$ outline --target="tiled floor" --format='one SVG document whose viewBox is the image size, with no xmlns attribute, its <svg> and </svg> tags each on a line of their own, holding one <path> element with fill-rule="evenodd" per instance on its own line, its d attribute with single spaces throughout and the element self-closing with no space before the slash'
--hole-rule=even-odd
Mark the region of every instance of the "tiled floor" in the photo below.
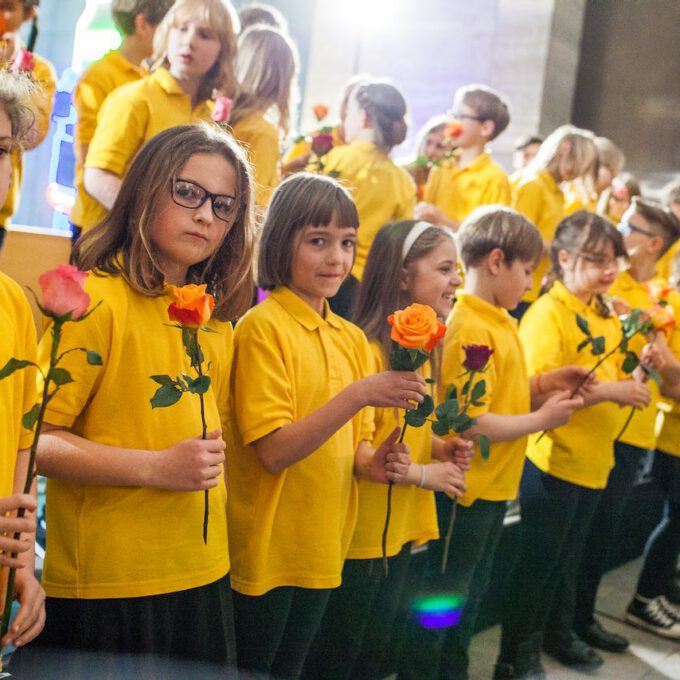
<svg viewBox="0 0 680 680">
<path fill-rule="evenodd" d="M 623 623 L 624 614 L 639 571 L 640 560 L 635 560 L 608 574 L 600 590 L 597 604 L 603 624 L 606 628 L 624 635 L 632 642 L 625 654 L 602 653 L 606 663 L 596 672 L 588 677 L 612 680 L 680 680 L 680 642 L 666 640 Z M 490 680 L 498 649 L 500 630 L 499 625 L 481 633 L 474 638 L 471 650 L 471 680 Z M 543 663 L 550 680 L 582 680 L 588 676 L 565 668 L 544 654 Z"/>
</svg>

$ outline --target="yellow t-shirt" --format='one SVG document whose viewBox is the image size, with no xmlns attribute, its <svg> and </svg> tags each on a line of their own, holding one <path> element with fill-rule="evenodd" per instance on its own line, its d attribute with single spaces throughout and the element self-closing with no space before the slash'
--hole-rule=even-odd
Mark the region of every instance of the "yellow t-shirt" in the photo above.
<svg viewBox="0 0 680 680">
<path fill-rule="evenodd" d="M 29 144 L 31 149 L 39 145 L 45 138 L 49 130 L 50 119 L 54 97 L 56 90 L 56 73 L 52 63 L 34 53 L 35 68 L 32 73 L 32 79 L 40 87 L 31 99 L 31 109 L 36 118 L 35 127 L 38 133 L 37 138 Z M 5 227 L 9 224 L 11 217 L 18 209 L 23 170 L 23 152 L 19 149 L 14 149 L 10 155 L 12 171 L 12 184 L 4 204 L 0 210 L 0 226 Z"/>
<path fill-rule="evenodd" d="M 120 177 L 125 174 L 133 158 L 143 144 L 162 131 L 177 126 L 210 119 L 211 111 L 207 101 L 203 101 L 193 108 L 190 97 L 166 69 L 158 68 L 149 75 L 136 82 L 129 83 L 118 88 L 108 95 L 101 107 L 95 132 L 90 143 L 85 166 L 109 171 Z M 86 231 L 102 220 L 108 211 L 98 203 L 96 211 L 94 204 L 87 212 L 87 221 L 79 225 Z"/>
<path fill-rule="evenodd" d="M 526 312 L 520 325 L 520 336 L 523 343 L 529 374 L 534 375 L 547 372 L 566 365 L 576 365 L 591 369 L 600 358 L 592 355 L 589 346 L 577 352 L 577 347 L 586 337 L 577 325 L 576 314 L 581 315 L 588 323 L 593 336 L 604 336 L 606 351 L 613 349 L 621 340 L 621 325 L 614 315 L 605 319 L 596 312 L 594 305 L 587 305 L 567 290 L 561 282 L 555 282 L 549 292 L 541 296 Z M 604 489 L 614 460 L 613 451 L 614 440 L 625 420 L 625 411 L 612 402 L 607 401 L 576 411 L 566 425 L 549 431 L 538 441 L 540 433 L 530 435 L 526 456 L 544 472 L 568 482 L 592 489 Z M 620 371 L 621 356 L 614 355 L 597 369 L 596 376 L 600 382 L 617 381 L 623 377 Z"/>
<path fill-rule="evenodd" d="M 597 204 L 598 198 L 596 193 L 589 192 L 582 179 L 577 179 L 569 182 L 563 183 L 562 188 L 564 196 L 564 216 L 570 215 L 580 210 L 585 210 L 593 212 L 597 212 Z"/>
<path fill-rule="evenodd" d="M 668 281 L 672 276 L 673 272 L 673 264 L 680 250 L 680 240 L 677 240 L 657 262 L 656 267 L 656 272 L 657 276 Z"/>
<path fill-rule="evenodd" d="M 643 409 L 636 411 L 621 438 L 622 442 L 644 449 L 654 449 L 656 445 L 655 426 L 658 403 L 660 398 L 659 388 L 653 380 L 649 380 L 648 384 L 651 394 L 651 400 L 649 405 Z M 651 309 L 654 303 L 650 295 L 647 283 L 636 281 L 627 270 L 619 274 L 609 292 L 611 296 L 620 298 L 633 308 L 639 308 L 645 310 Z M 639 355 L 647 340 L 643 335 L 638 334 L 629 341 L 629 348 Z"/>
<path fill-rule="evenodd" d="M 36 386 L 36 370 L 30 366 L 17 371 L 0 381 L 0 498 L 13 494 L 14 482 L 14 472 L 18 450 L 29 448 L 33 440 L 33 432 L 22 427 L 21 421 L 24 414 L 30 410 L 37 401 Z M 4 330 L 0 334 L 0 370 L 4 367 L 10 358 L 22 360 L 36 361 L 36 332 L 32 314 L 24 294 L 18 284 L 0 271 L 0 327 Z"/>
<path fill-rule="evenodd" d="M 287 288 L 277 288 L 259 305 L 251 309 L 236 326 L 232 385 L 233 449 L 228 457 L 229 485 L 234 491 L 229 496 L 229 530 L 232 568 L 231 583 L 236 592 L 256 596 L 283 585 L 315 589 L 337 587 L 357 519 L 357 485 L 354 475 L 354 454 L 361 440 L 372 441 L 374 428 L 372 408 L 360 411 L 312 454 L 277 474 L 269 474 L 259 461 L 251 443 L 316 411 L 350 384 L 372 373 L 372 360 L 369 344 L 360 329 L 332 313 L 326 303 L 324 318 Z"/>
<path fill-rule="evenodd" d="M 525 216 L 538 228 L 544 241 L 549 242 L 553 239 L 557 226 L 564 216 L 564 196 L 552 175 L 547 170 L 541 170 L 534 174 L 525 172 L 522 176 L 521 181 L 513 188 L 512 207 Z M 533 273 L 533 289 L 524 296 L 524 301 L 533 302 L 538 296 L 542 280 L 547 272 L 549 264 L 549 257 L 543 257 Z"/>
<path fill-rule="evenodd" d="M 482 378 L 487 385 L 482 407 L 471 407 L 469 413 L 473 418 L 488 413 L 502 415 L 517 415 L 529 413 L 531 409 L 529 382 L 516 322 L 505 309 L 493 305 L 472 294 L 457 292 L 457 301 L 449 318 L 444 343 L 441 382 L 439 386 L 440 402 L 451 384 L 457 386 L 459 396 L 465 381 L 463 364 L 465 357 L 463 347 L 470 344 L 486 345 L 494 350 Z M 478 445 L 466 475 L 467 492 L 459 501 L 463 506 L 469 506 L 478 499 L 493 501 L 511 500 L 516 497 L 524 461 L 526 436 L 514 440 L 491 443 L 489 460 L 482 460 Z"/>
<path fill-rule="evenodd" d="M 392 556 L 398 553 L 409 541 L 420 545 L 438 537 L 437 517 L 433 492 L 413 485 L 394 485 L 392 492 L 392 510 L 387 539 L 387 555 Z M 359 480 L 359 508 L 357 522 L 348 555 L 349 559 L 364 559 L 380 557 L 382 553 L 382 535 L 386 512 L 387 486 L 366 480 Z M 409 446 L 412 462 L 426 466 L 431 462 L 432 434 L 430 426 L 428 422 L 422 427 L 407 427 L 403 441 Z M 377 448 L 397 426 L 404 427 L 404 412 L 399 409 L 375 409 L 375 432 L 372 445 Z M 387 366 L 380 343 L 374 340 L 371 344 L 375 362 L 375 372 L 387 371 Z M 419 371 L 427 379 L 431 374 L 431 368 L 428 362 Z"/>
<path fill-rule="evenodd" d="M 350 190 L 358 210 L 360 226 L 357 235 L 356 258 L 352 272 L 356 278 L 361 279 L 369 250 L 377 232 L 386 222 L 412 218 L 415 204 L 416 187 L 408 172 L 396 165 L 383 150 L 371 142 L 363 141 L 355 141 L 349 144 L 332 149 L 324 158 L 324 166 L 322 174 L 338 173 L 338 180 Z M 313 172 L 317 170 L 315 163 L 310 163 L 309 170 Z"/>
<path fill-rule="evenodd" d="M 93 599 L 149 596 L 199 587 L 221 579 L 229 570 L 226 512 L 226 489 L 223 475 L 218 486 L 209 491 L 209 524 L 207 545 L 202 540 L 204 492 L 181 492 L 145 487 L 121 487 L 86 485 L 49 478 L 47 496 L 48 538 L 43 583 L 46 593 L 51 597 Z M 150 399 L 158 387 L 150 375 L 195 375 L 181 341 L 180 331 L 167 325 L 170 296 L 148 297 L 135 292 L 121 276 L 90 276 L 85 283 L 93 304 L 104 301 L 85 321 L 64 324 L 61 348 L 81 346 L 102 353 L 103 366 L 89 366 L 81 352 L 68 353 L 60 365 L 69 370 L 75 382 L 63 386 L 50 403 L 45 418 L 46 422 L 63 427 L 86 439 L 116 447 L 159 451 L 201 434 L 199 399 L 187 393 L 174 406 L 152 409 Z M 233 348 L 233 334 L 230 323 L 209 322 L 218 333 L 201 333 L 200 341 L 213 383 L 204 398 L 208 432 L 224 427 L 225 413 L 218 413 L 218 404 L 228 404 L 228 380 Z M 49 347 L 49 331 L 39 344 L 43 362 Z"/>
<path fill-rule="evenodd" d="M 115 49 L 87 68 L 79 80 L 74 90 L 73 101 L 78 117 L 74 130 L 75 176 L 75 185 L 77 190 L 75 203 L 71 212 L 70 219 L 74 225 L 79 226 L 84 223 L 93 224 L 93 220 L 99 218 L 101 206 L 85 192 L 83 178 L 84 153 L 92 140 L 97 124 L 97 117 L 102 104 L 106 98 L 112 91 L 125 84 L 136 81 L 143 77 L 144 70 L 128 61 Z M 88 216 L 90 210 L 94 210 L 94 218 Z"/>
<path fill-rule="evenodd" d="M 467 167 L 459 167 L 455 160 L 444 161 L 438 166 L 433 167 L 428 177 L 423 200 L 436 206 L 450 218 L 460 222 L 477 207 L 492 204 L 511 205 L 511 189 L 508 177 L 503 168 L 494 161 L 489 153 L 483 152 Z"/>
<path fill-rule="evenodd" d="M 247 117 L 239 121 L 232 126 L 233 137 L 247 150 L 252 165 L 255 184 L 255 195 L 256 203 L 262 207 L 267 207 L 272 191 L 280 181 L 279 134 L 277 129 L 260 114 Z"/>
</svg>

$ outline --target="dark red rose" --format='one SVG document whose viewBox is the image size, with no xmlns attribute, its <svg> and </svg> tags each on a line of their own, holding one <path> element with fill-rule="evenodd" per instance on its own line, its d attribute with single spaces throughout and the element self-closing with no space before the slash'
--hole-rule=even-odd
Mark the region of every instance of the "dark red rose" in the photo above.
<svg viewBox="0 0 680 680">
<path fill-rule="evenodd" d="M 466 369 L 470 371 L 483 369 L 487 363 L 494 350 L 484 345 L 464 345 L 463 349 L 465 353 L 465 358 L 463 365 Z"/>
<path fill-rule="evenodd" d="M 320 133 L 313 137 L 311 144 L 312 150 L 316 156 L 320 158 L 329 152 L 334 146 L 332 134 L 326 133 Z"/>
</svg>

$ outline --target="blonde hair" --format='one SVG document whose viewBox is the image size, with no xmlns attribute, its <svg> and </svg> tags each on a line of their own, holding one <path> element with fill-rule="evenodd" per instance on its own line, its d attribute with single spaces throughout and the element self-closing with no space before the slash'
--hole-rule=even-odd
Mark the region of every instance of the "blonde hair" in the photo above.
<svg viewBox="0 0 680 680">
<path fill-rule="evenodd" d="M 213 154 L 221 156 L 234 168 L 236 175 L 236 208 L 228 231 L 219 246 L 211 256 L 189 268 L 187 283 L 207 283 L 209 292 L 215 297 L 214 317 L 221 320 L 235 320 L 248 309 L 252 298 L 253 199 L 250 167 L 244 151 L 227 132 L 210 123 L 172 127 L 158 134 L 143 146 L 123 179 L 119 193 L 111 210 L 100 224 L 77 241 L 71 259 L 80 269 L 123 276 L 132 288 L 143 295 L 156 296 L 163 294 L 164 277 L 148 235 L 150 224 L 164 201 L 170 200 L 171 182 L 193 155 L 200 154 Z"/>
<path fill-rule="evenodd" d="M 609 169 L 613 177 L 619 175 L 622 171 L 625 164 L 625 156 L 622 150 L 607 137 L 598 136 L 593 139 L 598 152 L 599 164 Z"/>
<path fill-rule="evenodd" d="M 598 167 L 598 152 L 594 140 L 594 136 L 591 131 L 578 128 L 572 125 L 564 125 L 559 127 L 549 135 L 541 145 L 536 155 L 527 168 L 532 171 L 543 170 L 549 171 L 553 176 L 558 177 L 559 164 L 562 157 L 562 145 L 567 142 L 571 148 L 568 153 L 569 159 L 574 163 L 574 176 L 583 178 L 589 191 L 593 190 Z"/>
<path fill-rule="evenodd" d="M 10 120 L 12 141 L 20 148 L 26 141 L 35 121 L 35 115 L 31 107 L 31 97 L 37 92 L 41 91 L 40 86 L 36 85 L 29 75 L 23 72 L 14 73 L 3 69 L 0 73 L 0 105 Z"/>
<path fill-rule="evenodd" d="M 202 20 L 216 32 L 221 48 L 215 63 L 201 79 L 197 95 L 199 100 L 206 100 L 211 98 L 215 89 L 225 96 L 234 96 L 236 85 L 234 62 L 236 54 L 236 35 L 240 26 L 236 11 L 228 0 L 177 0 L 160 23 L 154 35 L 152 63 L 151 70 L 169 66 L 167 55 L 169 32 L 179 21 L 200 11 Z"/>
<path fill-rule="evenodd" d="M 288 134 L 292 102 L 296 97 L 295 79 L 298 68 L 297 50 L 291 39 L 283 32 L 270 26 L 258 25 L 249 28 L 240 35 L 238 43 L 237 69 L 238 91 L 233 104 L 230 123 L 233 124 L 253 114 L 268 110 L 272 106 L 276 107 L 278 114 L 278 123 L 284 134 Z"/>
</svg>

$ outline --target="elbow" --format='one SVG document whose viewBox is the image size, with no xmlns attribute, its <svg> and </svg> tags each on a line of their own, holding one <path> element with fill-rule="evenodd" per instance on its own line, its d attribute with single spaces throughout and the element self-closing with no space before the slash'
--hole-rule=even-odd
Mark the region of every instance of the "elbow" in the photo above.
<svg viewBox="0 0 680 680">
<path fill-rule="evenodd" d="M 271 475 L 278 475 L 287 467 L 281 459 L 276 456 L 274 452 L 267 450 L 263 450 L 262 447 L 256 447 L 256 453 L 259 461 L 267 473 Z"/>
</svg>

